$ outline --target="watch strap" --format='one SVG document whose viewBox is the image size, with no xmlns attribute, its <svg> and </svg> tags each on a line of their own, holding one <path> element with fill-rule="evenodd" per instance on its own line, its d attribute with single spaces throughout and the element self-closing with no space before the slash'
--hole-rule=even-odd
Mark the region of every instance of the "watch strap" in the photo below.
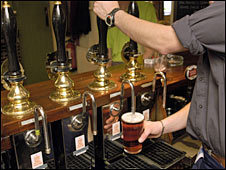
<svg viewBox="0 0 226 170">
<path fill-rule="evenodd" d="M 114 18 L 116 12 L 120 10 L 120 8 L 115 8 L 106 16 L 105 21 L 106 24 L 111 27 L 116 26 L 114 24 L 115 20 L 115 16 Z M 109 22 L 108 24 L 107 19 L 111 20 L 110 24 Z"/>
</svg>

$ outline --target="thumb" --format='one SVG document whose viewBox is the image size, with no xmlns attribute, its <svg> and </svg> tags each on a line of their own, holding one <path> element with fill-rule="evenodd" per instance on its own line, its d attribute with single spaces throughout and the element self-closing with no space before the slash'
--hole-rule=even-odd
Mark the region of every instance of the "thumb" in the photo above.
<svg viewBox="0 0 226 170">
<path fill-rule="evenodd" d="M 147 132 L 147 130 L 145 129 L 142 134 L 138 140 L 139 143 L 143 143 L 145 140 L 149 135 Z"/>
</svg>

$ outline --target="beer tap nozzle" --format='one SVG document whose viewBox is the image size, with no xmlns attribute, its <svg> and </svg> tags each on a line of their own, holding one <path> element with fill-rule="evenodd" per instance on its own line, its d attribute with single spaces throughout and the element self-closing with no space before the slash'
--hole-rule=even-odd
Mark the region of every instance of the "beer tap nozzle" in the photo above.
<svg viewBox="0 0 226 170">
<path fill-rule="evenodd" d="M 86 113 L 86 98 L 88 94 L 91 98 L 92 102 L 92 107 L 93 115 L 92 113 L 93 119 L 93 135 L 97 135 L 97 109 L 96 102 L 94 96 L 91 92 L 87 91 L 85 91 L 82 96 L 83 100 L 83 114 Z"/>
<path fill-rule="evenodd" d="M 38 110 L 41 115 L 43 124 L 44 134 L 45 146 L 45 150 L 46 154 L 50 154 L 51 152 L 49 137 L 48 132 L 47 122 L 46 118 L 46 114 L 44 112 L 43 107 L 42 107 L 38 105 L 36 105 L 34 114 L 35 114 L 36 119 L 38 116 L 37 111 L 38 113 Z M 37 125 L 37 120 L 36 123 Z"/>
<path fill-rule="evenodd" d="M 163 78 L 164 82 L 163 95 L 163 108 L 165 108 L 166 104 L 166 98 L 167 86 L 167 82 L 165 74 L 162 72 L 155 72 L 153 81 L 152 90 L 153 94 L 155 91 L 156 83 L 156 79 L 157 75 L 159 75 Z"/>
<path fill-rule="evenodd" d="M 131 109 L 132 113 L 135 113 L 136 108 L 135 95 L 134 86 L 132 82 L 128 80 L 123 80 L 122 83 L 121 88 L 120 103 L 120 112 L 122 111 L 123 105 L 124 91 L 124 84 L 127 83 L 130 85 L 131 89 L 131 101 L 132 99 L 131 104 L 132 104 Z"/>
<path fill-rule="evenodd" d="M 40 144 L 41 140 L 40 128 L 39 125 L 38 112 L 39 112 L 42 118 L 44 134 L 45 146 L 45 152 L 46 154 L 50 154 L 51 152 L 50 142 L 49 139 L 47 123 L 46 116 L 42 107 L 38 105 L 35 105 L 34 112 L 35 126 L 35 130 L 30 130 L 25 133 L 25 141 L 27 145 L 31 147 L 35 147 Z"/>
<path fill-rule="evenodd" d="M 120 115 L 122 111 L 123 107 L 124 90 L 124 84 L 127 83 L 130 85 L 131 89 L 131 101 L 132 99 L 131 104 L 132 104 L 131 109 L 132 113 L 135 113 L 136 108 L 135 95 L 134 87 L 132 82 L 128 80 L 123 80 L 121 86 L 120 102 L 121 103 L 116 102 L 112 102 L 114 103 L 110 105 L 110 115 L 114 117 L 116 117 Z M 113 110 L 119 113 L 116 114 L 113 114 Z M 118 107 L 115 107 L 115 105 L 119 105 L 119 109 Z"/>
<path fill-rule="evenodd" d="M 82 95 L 82 102 L 83 100 L 82 104 L 83 108 L 82 109 L 82 113 L 72 117 L 71 123 L 72 127 L 76 130 L 80 130 L 84 127 L 86 123 L 89 123 L 85 121 L 87 121 L 87 116 L 89 116 L 85 113 L 87 113 L 86 108 L 86 99 L 88 94 L 91 98 L 92 102 L 92 107 L 93 115 L 92 113 L 93 119 L 92 118 L 93 122 L 93 135 L 97 135 L 97 109 L 96 102 L 94 96 L 91 92 L 87 91 L 85 91 Z"/>
</svg>

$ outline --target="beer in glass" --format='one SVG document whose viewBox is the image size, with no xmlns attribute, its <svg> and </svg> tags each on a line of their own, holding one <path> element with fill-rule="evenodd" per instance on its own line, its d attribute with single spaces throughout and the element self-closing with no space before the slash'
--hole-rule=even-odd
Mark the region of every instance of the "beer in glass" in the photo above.
<svg viewBox="0 0 226 170">
<path fill-rule="evenodd" d="M 142 151 L 142 144 L 138 142 L 138 140 L 141 135 L 143 131 L 144 115 L 140 113 L 136 112 L 134 113 L 130 112 L 126 112 L 128 113 L 123 114 L 121 118 L 122 125 L 122 129 L 124 145 L 124 151 L 130 154 L 136 154 Z"/>
</svg>

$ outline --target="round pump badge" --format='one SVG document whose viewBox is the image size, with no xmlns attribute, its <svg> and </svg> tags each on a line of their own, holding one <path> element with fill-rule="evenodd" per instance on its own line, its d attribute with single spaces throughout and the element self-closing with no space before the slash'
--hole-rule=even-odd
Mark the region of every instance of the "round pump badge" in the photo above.
<svg viewBox="0 0 226 170">
<path fill-rule="evenodd" d="M 197 76 L 197 66 L 195 65 L 190 65 L 192 66 L 188 66 L 185 70 L 185 75 L 186 79 L 190 80 L 194 80 Z"/>
</svg>

